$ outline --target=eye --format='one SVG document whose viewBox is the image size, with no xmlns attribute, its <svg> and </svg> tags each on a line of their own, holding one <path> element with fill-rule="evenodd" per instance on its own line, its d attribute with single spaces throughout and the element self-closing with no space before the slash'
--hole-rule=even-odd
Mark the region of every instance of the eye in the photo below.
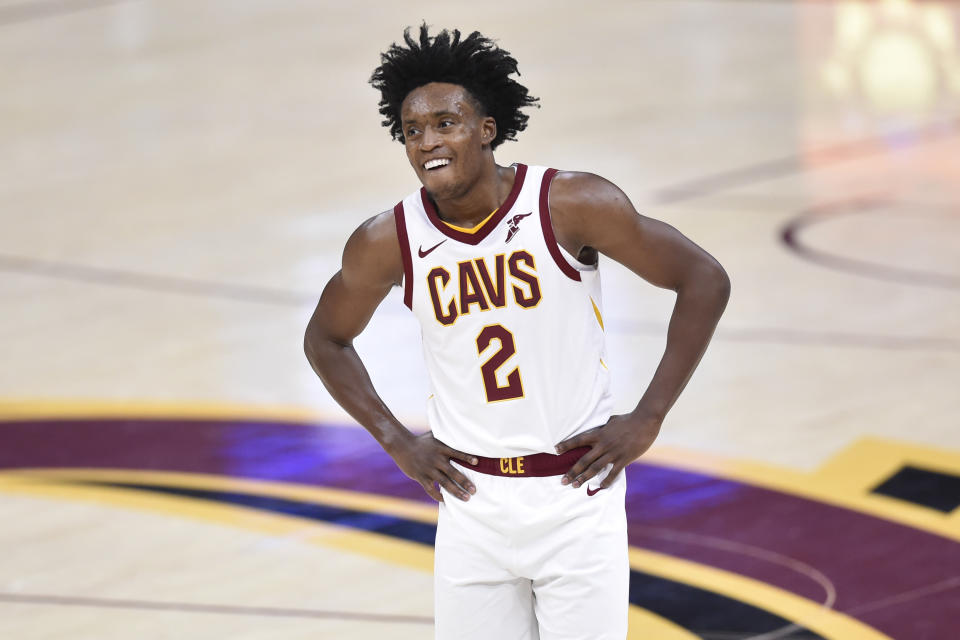
<svg viewBox="0 0 960 640">
<path fill-rule="evenodd" d="M 448 119 L 443 119 L 439 124 L 439 128 L 444 128 L 448 126 L 452 126 L 454 123 L 453 121 Z"/>
<path fill-rule="evenodd" d="M 405 136 L 408 137 L 412 137 L 418 134 L 419 130 L 415 127 L 408 127 L 405 132 Z"/>
</svg>

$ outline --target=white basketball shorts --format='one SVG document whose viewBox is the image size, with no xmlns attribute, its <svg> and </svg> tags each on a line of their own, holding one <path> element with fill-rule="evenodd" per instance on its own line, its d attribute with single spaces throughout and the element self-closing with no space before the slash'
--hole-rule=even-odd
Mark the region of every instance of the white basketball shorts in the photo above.
<svg viewBox="0 0 960 640">
<path fill-rule="evenodd" d="M 577 489 L 561 484 L 561 475 L 542 477 L 507 477 L 483 474 L 454 461 L 454 465 L 475 484 L 477 491 L 467 503 L 443 491 L 444 502 L 440 504 L 435 557 L 435 640 L 624 640 L 627 633 L 629 570 L 625 505 L 626 476 L 622 471 L 611 487 L 597 491 L 603 474 Z"/>
</svg>

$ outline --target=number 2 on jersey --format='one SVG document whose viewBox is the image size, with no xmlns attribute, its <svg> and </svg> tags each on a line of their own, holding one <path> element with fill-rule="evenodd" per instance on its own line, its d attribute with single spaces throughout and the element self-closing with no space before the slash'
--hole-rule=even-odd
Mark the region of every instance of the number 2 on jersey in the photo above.
<svg viewBox="0 0 960 640">
<path fill-rule="evenodd" d="M 492 341 L 497 340 L 501 347 L 481 365 L 481 371 L 488 403 L 492 402 L 520 398 L 524 395 L 519 371 L 516 367 L 506 375 L 506 385 L 500 386 L 497 381 L 496 372 L 516 351 L 514 336 L 500 324 L 486 326 L 477 337 L 476 342 L 479 356 L 489 348 Z"/>
</svg>

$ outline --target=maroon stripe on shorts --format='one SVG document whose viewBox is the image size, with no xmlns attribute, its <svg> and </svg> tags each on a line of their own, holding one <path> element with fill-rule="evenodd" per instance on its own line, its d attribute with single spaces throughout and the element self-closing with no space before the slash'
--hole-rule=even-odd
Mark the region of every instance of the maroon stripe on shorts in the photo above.
<svg viewBox="0 0 960 640">
<path fill-rule="evenodd" d="M 456 461 L 471 469 L 484 474 L 508 477 L 545 477 L 561 475 L 565 474 L 590 448 L 585 446 L 576 448 L 559 455 L 547 453 L 542 453 L 506 458 L 497 458 L 477 457 L 478 463 L 474 466 L 458 460 Z"/>
</svg>

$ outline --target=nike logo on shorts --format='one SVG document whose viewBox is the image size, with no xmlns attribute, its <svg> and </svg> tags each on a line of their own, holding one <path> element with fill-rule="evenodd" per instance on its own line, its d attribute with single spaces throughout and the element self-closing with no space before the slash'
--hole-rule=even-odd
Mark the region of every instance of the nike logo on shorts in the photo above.
<svg viewBox="0 0 960 640">
<path fill-rule="evenodd" d="M 423 258 L 433 251 L 446 241 L 446 238 L 424 252 L 422 245 L 418 248 L 418 253 L 420 258 Z"/>
<path fill-rule="evenodd" d="M 603 487 L 599 487 L 591 490 L 588 486 L 586 492 L 588 496 L 593 496 L 597 493 L 603 489 Z"/>
</svg>

